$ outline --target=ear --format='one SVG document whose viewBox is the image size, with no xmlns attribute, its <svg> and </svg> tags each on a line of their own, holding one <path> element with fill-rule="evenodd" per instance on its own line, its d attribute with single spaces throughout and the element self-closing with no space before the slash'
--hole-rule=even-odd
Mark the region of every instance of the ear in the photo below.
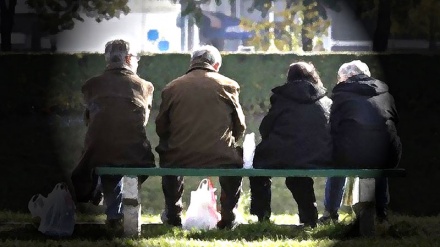
<svg viewBox="0 0 440 247">
<path fill-rule="evenodd" d="M 125 55 L 125 63 L 129 65 L 132 63 L 130 63 L 131 61 L 131 56 L 127 55 L 126 57 Z"/>
<path fill-rule="evenodd" d="M 219 71 L 220 67 L 220 63 L 217 62 L 213 64 L 214 69 L 217 71 Z"/>
</svg>

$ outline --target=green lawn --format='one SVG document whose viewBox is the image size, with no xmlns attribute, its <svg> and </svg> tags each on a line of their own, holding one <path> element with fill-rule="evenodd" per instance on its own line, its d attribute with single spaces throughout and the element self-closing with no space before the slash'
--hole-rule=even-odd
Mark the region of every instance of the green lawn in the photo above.
<svg viewBox="0 0 440 247">
<path fill-rule="evenodd" d="M 77 224 L 74 233 L 71 237 L 62 239 L 49 238 L 38 232 L 35 224 L 27 224 L 32 222 L 30 215 L 7 212 L 1 212 L 0 217 L 0 246 L 38 246 L 71 247 L 84 246 L 88 247 L 105 246 L 210 246 L 315 246 L 364 246 L 368 247 L 377 246 L 440 246 L 440 216 L 434 217 L 415 217 L 394 215 L 390 216 L 390 228 L 383 224 L 376 224 L 376 238 L 362 238 L 357 235 L 353 223 L 352 215 L 348 214 L 341 215 L 340 219 L 341 223 L 319 226 L 315 229 L 295 227 L 298 222 L 297 216 L 285 215 L 278 215 L 272 216 L 271 223 L 255 223 L 256 218 L 247 215 L 243 217 L 245 223 L 232 230 L 187 231 L 179 228 L 165 226 L 160 224 L 159 215 L 143 215 L 143 220 L 146 224 L 142 225 L 142 232 L 140 238 L 122 238 L 120 234 L 109 229 L 102 224 L 104 215 L 93 216 L 77 215 L 77 222 L 94 222 L 99 224 Z M 14 224 L 10 224 L 13 220 Z"/>
</svg>

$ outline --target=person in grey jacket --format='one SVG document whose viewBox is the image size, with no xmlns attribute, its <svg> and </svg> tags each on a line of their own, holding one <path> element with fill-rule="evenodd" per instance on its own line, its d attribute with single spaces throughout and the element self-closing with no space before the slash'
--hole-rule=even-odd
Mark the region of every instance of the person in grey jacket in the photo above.
<svg viewBox="0 0 440 247">
<path fill-rule="evenodd" d="M 287 83 L 272 89 L 273 94 L 270 99 L 271 107 L 268 113 L 263 119 L 259 128 L 262 140 L 256 147 L 253 163 L 253 168 L 268 169 L 309 169 L 327 167 L 331 166 L 332 146 L 329 125 L 329 119 L 331 100 L 325 96 L 326 91 L 313 64 L 304 62 L 298 62 L 290 64 L 287 76 Z M 309 177 L 287 177 L 286 186 L 291 192 L 298 205 L 300 222 L 307 226 L 316 227 L 317 217 L 316 201 L 313 186 L 313 179 Z M 271 212 L 271 177 L 250 177 L 251 195 L 251 214 L 257 215 L 259 222 L 269 220 Z"/>
</svg>

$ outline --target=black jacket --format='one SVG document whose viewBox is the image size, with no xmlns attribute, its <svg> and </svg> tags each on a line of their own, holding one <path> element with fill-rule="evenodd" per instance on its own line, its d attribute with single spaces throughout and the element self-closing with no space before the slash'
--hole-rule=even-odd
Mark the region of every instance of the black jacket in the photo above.
<svg viewBox="0 0 440 247">
<path fill-rule="evenodd" d="M 254 168 L 270 168 L 274 169 L 293 168 L 313 168 L 324 167 L 330 165 L 331 159 L 331 139 L 328 122 L 331 100 L 325 96 L 325 89 L 316 87 L 307 81 L 293 81 L 273 89 L 271 99 L 271 107 L 268 113 L 263 119 L 259 129 L 263 140 L 256 147 L 253 163 Z"/>
<path fill-rule="evenodd" d="M 388 86 L 384 83 L 376 79 L 363 75 L 358 75 L 349 78 L 347 81 L 340 83 L 333 88 L 332 95 L 333 104 L 331 108 L 330 122 L 334 148 L 334 161 L 336 166 L 348 168 L 379 168 L 394 167 L 398 164 L 401 154 L 401 146 L 400 139 L 397 134 L 396 125 L 398 121 L 398 116 L 393 97 L 388 91 Z"/>
</svg>

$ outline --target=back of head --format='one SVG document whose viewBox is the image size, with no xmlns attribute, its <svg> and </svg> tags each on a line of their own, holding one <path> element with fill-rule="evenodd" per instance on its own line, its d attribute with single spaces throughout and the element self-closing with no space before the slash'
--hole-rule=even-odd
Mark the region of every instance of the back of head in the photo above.
<svg viewBox="0 0 440 247">
<path fill-rule="evenodd" d="M 341 65 L 338 71 L 338 83 L 341 82 L 345 81 L 349 78 L 356 75 L 363 74 L 368 76 L 372 76 L 371 75 L 369 68 L 366 64 L 359 60 L 354 60 L 352 61 Z"/>
<path fill-rule="evenodd" d="M 125 62 L 125 58 L 129 53 L 130 47 L 129 43 L 123 40 L 119 39 L 117 40 L 113 40 L 108 42 L 105 46 L 105 59 L 108 65 L 109 64 L 119 64 L 122 66 Z"/>
<path fill-rule="evenodd" d="M 313 64 L 300 61 L 302 62 L 298 62 L 290 64 L 289 69 L 287 75 L 287 82 L 290 82 L 298 80 L 306 80 L 310 82 L 315 85 L 323 86 L 323 85 L 319 76 Z"/>
<path fill-rule="evenodd" d="M 220 53 L 218 49 L 213 46 L 209 45 L 205 45 L 200 47 L 193 51 L 191 56 L 190 63 L 191 66 L 195 64 L 202 63 L 206 63 L 212 66 L 217 63 L 218 63 L 220 68 L 222 62 L 222 58 Z"/>
</svg>

